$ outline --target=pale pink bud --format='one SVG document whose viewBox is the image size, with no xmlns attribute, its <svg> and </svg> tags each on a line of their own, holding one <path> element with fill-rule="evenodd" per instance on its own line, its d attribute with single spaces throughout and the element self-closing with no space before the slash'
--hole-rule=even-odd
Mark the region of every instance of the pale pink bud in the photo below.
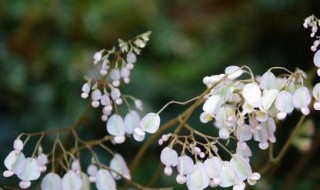
<svg viewBox="0 0 320 190">
<path fill-rule="evenodd" d="M 24 144 L 21 139 L 16 139 L 14 142 L 14 146 L 13 144 L 14 149 L 19 151 L 23 150 Z"/>
<path fill-rule="evenodd" d="M 19 184 L 19 185 L 22 189 L 26 189 L 31 186 L 31 182 L 29 181 L 21 181 Z"/>
</svg>

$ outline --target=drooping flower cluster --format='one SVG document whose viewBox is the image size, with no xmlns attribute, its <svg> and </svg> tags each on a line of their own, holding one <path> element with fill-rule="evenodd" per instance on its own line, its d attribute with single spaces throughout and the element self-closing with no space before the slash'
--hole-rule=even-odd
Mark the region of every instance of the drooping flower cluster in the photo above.
<svg viewBox="0 0 320 190">
<path fill-rule="evenodd" d="M 318 18 L 317 18 L 313 15 L 310 16 L 305 19 L 303 24 L 304 28 L 309 28 L 309 27 L 311 28 L 311 32 L 310 37 L 316 37 L 316 41 L 315 39 L 313 46 L 312 44 L 311 49 L 313 51 L 316 51 L 318 46 L 319 46 L 320 43 L 319 36 L 316 36 L 317 30 L 318 32 L 318 27 L 320 27 L 320 22 Z"/>
<path fill-rule="evenodd" d="M 134 139 L 141 142 L 144 138 L 146 133 L 154 133 L 159 128 L 160 122 L 159 114 L 153 113 L 146 114 L 141 120 L 137 111 L 130 109 L 127 99 L 132 100 L 137 110 L 142 110 L 142 101 L 131 96 L 126 96 L 122 94 L 119 88 L 122 80 L 126 83 L 129 83 L 130 79 L 130 72 L 134 67 L 134 63 L 137 61 L 136 54 L 140 54 L 141 49 L 145 47 L 149 39 L 150 32 L 147 32 L 140 35 L 128 42 L 125 42 L 119 38 L 119 46 L 120 50 L 116 51 L 114 47 L 111 51 L 102 50 L 94 54 L 93 58 L 94 60 L 94 64 L 101 64 L 100 74 L 102 78 L 100 79 L 87 78 L 87 82 L 83 84 L 81 98 L 88 98 L 91 92 L 92 107 L 96 108 L 102 105 L 102 115 L 101 119 L 106 122 L 106 128 L 108 133 L 114 137 L 113 143 L 122 144 L 125 140 L 125 135 L 133 135 Z M 128 107 L 129 112 L 125 115 L 124 120 L 117 112 L 117 107 L 125 102 Z M 126 54 L 125 58 L 121 57 L 121 54 Z M 113 56 L 113 60 L 109 59 Z"/>
<path fill-rule="evenodd" d="M 24 189 L 30 187 L 31 183 L 31 181 L 37 180 L 40 176 L 41 173 L 46 171 L 47 168 L 46 165 L 48 161 L 47 156 L 43 153 L 41 148 L 39 148 L 38 155 L 37 157 L 26 157 L 23 153 L 22 151 L 24 147 L 24 144 L 21 139 L 17 138 L 14 142 L 13 146 L 14 150 L 9 153 L 4 162 L 4 164 L 7 169 L 3 174 L 4 177 L 9 177 L 15 175 L 21 180 L 19 184 L 20 187 Z"/>
<path fill-rule="evenodd" d="M 172 167 L 177 167 L 177 173 L 176 179 L 177 183 L 182 184 L 186 183 L 188 190 L 199 190 L 207 188 L 208 186 L 213 187 L 229 187 L 233 186 L 233 190 L 240 190 L 245 188 L 245 180 L 251 185 L 255 185 L 256 181 L 260 179 L 260 173 L 253 173 L 250 165 L 248 160 L 239 154 L 235 154 L 231 155 L 231 159 L 228 161 L 224 161 L 219 157 L 215 156 L 211 156 L 207 158 L 202 161 L 198 160 L 194 163 L 192 159 L 188 155 L 184 154 L 178 157 L 178 155 L 176 151 L 170 147 L 165 147 L 162 151 L 160 157 L 161 161 L 165 166 L 164 173 L 169 176 L 172 175 Z"/>
<path fill-rule="evenodd" d="M 260 77 L 243 80 L 237 80 L 245 71 L 246 66 L 242 68 L 235 66 L 228 66 L 224 74 L 209 76 L 204 78 L 203 82 L 210 90 L 206 97 L 206 100 L 203 106 L 203 112 L 199 119 L 204 123 L 214 120 L 214 126 L 219 129 L 219 137 L 222 139 L 229 139 L 232 134 L 238 141 L 238 145 L 240 149 L 246 149 L 246 141 L 253 139 L 258 142 L 261 149 L 267 149 L 270 143 L 274 143 L 276 139 L 274 135 L 276 128 L 275 120 L 282 120 L 295 109 L 301 111 L 303 115 L 308 115 L 310 111 L 309 106 L 312 98 L 308 86 L 306 86 L 306 74 L 302 71 L 298 69 L 292 73 L 285 74 L 280 77 L 276 77 L 273 73 L 271 68 Z"/>
<path fill-rule="evenodd" d="M 94 164 L 89 165 L 87 169 L 87 174 L 82 171 L 78 160 L 74 160 L 71 165 L 71 169 L 67 171 L 62 178 L 58 174 L 51 172 L 45 175 L 42 181 L 41 186 L 41 190 L 90 190 L 90 183 L 95 183 L 96 188 L 99 190 L 116 190 L 116 180 L 119 180 L 122 176 L 128 179 L 132 179 L 131 178 L 127 165 L 121 155 L 115 154 L 113 158 L 110 163 L 110 168 L 112 171 L 100 167 Z"/>
</svg>

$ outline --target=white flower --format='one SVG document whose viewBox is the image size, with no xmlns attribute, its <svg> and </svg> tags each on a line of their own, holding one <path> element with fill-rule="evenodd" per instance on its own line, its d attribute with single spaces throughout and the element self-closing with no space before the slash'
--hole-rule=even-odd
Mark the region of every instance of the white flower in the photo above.
<svg viewBox="0 0 320 190">
<path fill-rule="evenodd" d="M 250 129 L 250 126 L 246 125 L 240 125 L 242 126 L 238 126 L 236 130 L 236 133 L 235 134 L 237 138 L 240 141 L 238 142 L 242 142 L 250 140 L 252 137 L 252 133 Z"/>
<path fill-rule="evenodd" d="M 110 168 L 124 176 L 125 178 L 130 179 L 131 179 L 130 173 L 128 168 L 122 156 L 118 154 L 115 154 L 113 158 L 110 163 Z M 120 176 L 114 172 L 111 172 L 112 176 L 116 179 L 120 179 Z"/>
<path fill-rule="evenodd" d="M 225 106 L 220 108 L 216 116 L 215 126 L 219 128 L 231 128 L 235 126 L 236 124 L 237 119 L 235 113 L 235 108 L 231 106 Z"/>
<path fill-rule="evenodd" d="M 25 159 L 25 157 L 23 153 L 19 151 L 14 150 L 9 153 L 9 155 L 5 158 L 4 163 L 4 164 L 7 169 L 4 173 L 3 172 L 4 177 L 9 177 L 13 175 L 14 174 L 18 174 L 22 172 L 23 167 Z"/>
<path fill-rule="evenodd" d="M 143 109 L 143 102 L 141 100 L 137 99 L 135 99 L 134 102 L 135 106 L 137 109 L 142 111 Z"/>
<path fill-rule="evenodd" d="M 221 96 L 219 95 L 213 95 L 209 97 L 205 102 L 203 106 L 203 111 L 208 114 L 216 114 L 218 111 L 221 105 Z"/>
<path fill-rule="evenodd" d="M 103 94 L 101 97 L 100 101 L 101 105 L 106 106 L 110 106 L 112 104 L 110 98 L 108 94 Z"/>
<path fill-rule="evenodd" d="M 70 170 L 66 173 L 65 174 L 62 179 L 62 186 L 63 190 L 80 190 L 80 189 L 82 186 L 82 181 L 79 175 L 74 172 L 75 171 Z"/>
<path fill-rule="evenodd" d="M 261 98 L 261 91 L 259 87 L 256 83 L 250 83 L 245 85 L 242 91 L 242 94 L 247 103 L 253 106 L 257 106 Z"/>
<path fill-rule="evenodd" d="M 269 90 L 264 90 L 263 93 L 260 103 L 262 108 L 265 110 L 269 110 L 272 105 L 277 97 L 279 93 L 279 90 L 273 89 Z"/>
<path fill-rule="evenodd" d="M 125 131 L 126 133 L 130 135 L 133 134 L 135 128 L 139 127 L 140 125 L 140 118 L 137 112 L 135 111 L 129 111 L 131 112 L 127 113 L 124 119 Z"/>
<path fill-rule="evenodd" d="M 251 185 L 253 185 L 257 182 L 256 181 L 260 179 L 260 174 L 258 173 L 253 173 L 250 165 L 248 161 L 241 156 L 237 154 L 234 154 L 231 159 L 230 162 L 237 176 L 240 181 L 244 181 L 244 180 L 248 179 L 248 183 Z"/>
<path fill-rule="evenodd" d="M 204 189 L 208 187 L 210 182 L 210 179 L 206 172 L 205 167 L 205 165 L 201 162 L 197 162 L 195 165 L 194 171 L 188 175 L 187 174 L 187 179 L 186 183 L 189 190 L 200 190 Z"/>
<path fill-rule="evenodd" d="M 239 144 L 239 142 L 237 143 L 236 154 L 242 155 L 241 156 L 249 162 L 249 158 L 252 156 L 252 152 L 249 146 L 245 143 L 240 143 L 240 147 Z"/>
<path fill-rule="evenodd" d="M 221 174 L 220 172 L 221 183 L 218 185 L 221 187 L 227 187 L 234 186 L 233 188 L 234 190 L 236 189 L 238 190 L 246 188 L 244 182 L 239 180 L 237 176 L 231 163 L 227 161 L 224 161 L 222 165 Z"/>
<path fill-rule="evenodd" d="M 262 122 L 259 126 L 259 128 L 255 131 L 254 135 L 254 139 L 259 142 L 260 142 L 259 145 L 260 149 L 264 150 L 268 148 L 269 144 L 268 141 L 272 142 L 273 144 L 276 140 L 276 139 L 274 135 L 275 129 L 276 131 L 276 126 L 274 120 L 271 118 L 267 118 L 269 119 L 265 122 Z"/>
<path fill-rule="evenodd" d="M 98 190 L 116 190 L 116 185 L 115 181 L 112 177 L 109 171 L 108 171 L 104 169 L 100 169 L 97 173 L 96 182 L 96 186 Z"/>
<path fill-rule="evenodd" d="M 117 104 L 119 105 L 122 104 L 122 99 L 119 97 L 121 97 L 121 93 L 119 89 L 117 88 L 113 88 L 110 93 L 111 95 L 111 97 L 116 103 Z"/>
<path fill-rule="evenodd" d="M 186 175 L 187 175 L 193 172 L 194 168 L 194 164 L 192 159 L 188 156 L 187 155 L 183 155 L 178 158 L 177 166 L 177 170 L 179 174 L 177 175 L 176 179 L 177 183 L 182 184 L 186 182 Z"/>
<path fill-rule="evenodd" d="M 178 160 L 178 156 L 176 151 L 169 147 L 165 147 L 161 152 L 160 159 L 162 163 L 166 166 L 164 170 L 164 173 L 168 176 L 170 176 L 172 173 L 172 168 L 170 167 L 175 167 L 177 164 Z"/>
<path fill-rule="evenodd" d="M 137 57 L 136 56 L 133 52 L 129 52 L 127 55 L 127 58 L 126 56 L 127 63 L 135 63 L 137 61 Z"/>
<path fill-rule="evenodd" d="M 222 167 L 222 163 L 221 159 L 215 156 L 212 157 L 207 159 L 206 159 L 204 163 L 205 169 L 205 170 L 207 174 L 210 179 L 210 185 L 211 187 L 215 187 L 219 185 L 221 183 L 220 174 Z"/>
<path fill-rule="evenodd" d="M 318 67 L 320 67 L 320 50 L 318 50 L 314 55 L 314 60 L 313 58 L 314 64 Z"/>
<path fill-rule="evenodd" d="M 37 163 L 41 172 L 45 172 L 47 169 L 46 165 L 48 162 L 47 156 L 45 154 L 41 153 L 37 156 Z"/>
<path fill-rule="evenodd" d="M 54 173 L 48 173 L 43 179 L 41 185 L 41 190 L 62 190 L 62 181 L 59 175 L 58 175 Z"/>
<path fill-rule="evenodd" d="M 142 40 L 138 38 L 138 39 L 135 40 L 134 43 L 137 47 L 142 48 L 144 48 L 146 45 L 146 43 Z"/>
<path fill-rule="evenodd" d="M 82 186 L 81 186 L 80 190 L 90 190 L 91 189 L 90 186 L 90 181 L 88 177 L 85 173 L 81 173 Z"/>
<path fill-rule="evenodd" d="M 260 85 L 259 85 L 261 89 L 265 90 L 278 89 L 278 84 L 276 76 L 270 71 L 268 71 L 264 73 L 261 78 Z"/>
<path fill-rule="evenodd" d="M 116 68 L 114 69 L 112 69 L 110 75 L 110 77 L 112 81 L 112 85 L 116 87 L 118 87 L 120 84 L 120 79 L 121 77 L 120 70 Z"/>
<path fill-rule="evenodd" d="M 160 118 L 158 114 L 156 113 L 149 113 L 143 117 L 140 122 L 140 126 L 142 130 L 143 129 L 146 132 L 150 133 L 154 133 L 159 129 L 160 125 Z"/>
<path fill-rule="evenodd" d="M 81 169 L 79 160 L 77 159 L 76 159 L 72 162 L 71 167 L 71 169 L 78 174 L 82 173 L 81 172 Z"/>
<path fill-rule="evenodd" d="M 294 108 L 293 103 L 293 97 L 291 93 L 287 91 L 283 90 L 278 95 L 275 102 L 275 106 L 280 113 L 278 113 L 277 118 L 280 119 L 280 120 L 285 118 L 287 114 L 292 112 Z"/>
<path fill-rule="evenodd" d="M 92 104 L 91 103 L 92 107 L 93 107 L 95 108 L 99 106 L 100 105 L 99 100 L 101 99 L 102 95 L 100 90 L 99 89 L 95 89 L 91 94 Z"/>
<path fill-rule="evenodd" d="M 124 81 L 127 85 L 130 81 L 130 77 L 129 79 L 130 75 L 130 70 L 126 67 L 122 67 L 121 70 L 121 76 L 124 80 Z"/>
<path fill-rule="evenodd" d="M 97 52 L 93 55 L 94 63 L 95 64 L 99 62 L 102 58 L 102 56 L 103 50 L 102 50 L 98 52 Z"/>
<path fill-rule="evenodd" d="M 312 94 L 316 101 L 314 103 L 314 109 L 316 110 L 320 110 L 320 83 L 318 83 L 314 86 Z"/>
<path fill-rule="evenodd" d="M 200 115 L 200 121 L 203 123 L 207 123 L 213 119 L 213 116 L 212 115 L 205 112 L 202 112 Z"/>
<path fill-rule="evenodd" d="M 20 185 L 21 188 L 27 188 L 31 185 L 30 181 L 38 179 L 40 176 L 40 171 L 39 167 L 35 158 L 26 158 L 23 162 L 21 172 L 16 175 L 22 180 L 19 185 Z"/>
<path fill-rule="evenodd" d="M 308 107 L 308 106 L 311 101 L 311 96 L 309 91 L 308 88 L 304 87 L 300 87 L 294 92 L 293 97 L 293 103 L 294 107 L 300 109 L 301 111 L 304 115 L 308 115 L 310 111 Z"/>
<path fill-rule="evenodd" d="M 224 128 L 221 128 L 219 131 L 219 137 L 222 139 L 229 139 L 230 135 L 230 131 L 229 133 L 228 129 Z"/>
<path fill-rule="evenodd" d="M 82 88 L 82 92 L 81 96 L 84 100 L 85 99 L 87 98 L 91 88 L 90 82 L 85 82 L 87 83 L 83 84 Z"/>
<path fill-rule="evenodd" d="M 134 131 L 133 136 L 136 141 L 140 141 L 139 142 L 144 140 L 145 136 L 145 132 L 140 126 L 134 129 Z"/>
<path fill-rule="evenodd" d="M 104 76 L 107 75 L 109 67 L 111 67 L 107 64 L 109 64 L 109 60 L 107 59 L 105 59 L 102 64 L 101 66 L 100 73 L 103 77 Z"/>
<path fill-rule="evenodd" d="M 125 128 L 124 123 L 122 117 L 117 114 L 115 114 L 111 116 L 107 122 L 106 127 L 109 134 L 115 136 L 114 141 L 119 144 L 123 143 L 125 140 Z"/>
<path fill-rule="evenodd" d="M 92 182 L 96 182 L 96 177 L 98 170 L 97 166 L 92 164 L 90 164 L 87 169 L 87 173 L 89 174 L 89 181 Z"/>
<path fill-rule="evenodd" d="M 243 70 L 240 67 L 232 65 L 233 66 L 228 66 L 225 70 L 225 74 L 226 74 L 228 78 L 232 80 L 237 78 L 243 74 Z"/>
</svg>

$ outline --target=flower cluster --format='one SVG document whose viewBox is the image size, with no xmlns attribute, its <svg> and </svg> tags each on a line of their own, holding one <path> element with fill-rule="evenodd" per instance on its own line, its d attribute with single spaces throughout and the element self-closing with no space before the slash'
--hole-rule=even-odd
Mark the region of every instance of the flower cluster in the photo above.
<svg viewBox="0 0 320 190">
<path fill-rule="evenodd" d="M 260 179 L 260 173 L 253 173 L 250 165 L 248 160 L 239 154 L 232 154 L 230 161 L 224 161 L 219 157 L 215 156 L 211 156 L 202 161 L 198 160 L 195 164 L 192 159 L 188 155 L 184 154 L 178 157 L 177 152 L 168 146 L 163 149 L 160 157 L 161 161 L 165 166 L 164 173 L 169 176 L 172 174 L 172 167 L 177 167 L 177 173 L 176 179 L 177 183 L 182 184 L 186 183 L 188 190 L 198 190 L 207 188 L 208 186 L 213 187 L 229 187 L 233 186 L 233 190 L 241 190 L 245 188 L 245 179 L 250 185 L 254 185 L 256 181 Z M 193 149 L 197 152 L 199 150 Z"/>
<path fill-rule="evenodd" d="M 146 132 L 151 134 L 156 132 L 158 129 L 160 125 L 160 118 L 158 114 L 156 113 L 149 113 L 146 115 L 141 119 L 136 111 L 129 111 L 131 112 L 127 113 L 123 120 L 119 114 L 114 114 L 108 119 L 107 124 L 107 130 L 109 134 L 114 136 L 114 142 L 118 144 L 124 143 L 125 139 L 125 134 L 130 135 L 134 134 L 133 135 L 133 136 L 136 141 L 140 141 L 144 140 Z"/>
<path fill-rule="evenodd" d="M 146 132 L 153 133 L 159 128 L 160 122 L 159 114 L 153 113 L 146 114 L 141 120 L 137 111 L 131 109 L 127 99 L 132 100 L 137 110 L 142 110 L 142 101 L 131 96 L 123 95 L 119 88 L 122 80 L 126 83 L 130 83 L 130 71 L 134 68 L 134 64 L 137 60 L 136 54 L 140 54 L 141 49 L 145 47 L 151 33 L 150 32 L 146 32 L 127 42 L 119 39 L 119 46 L 120 50 L 118 51 L 114 48 L 111 50 L 102 50 L 95 53 L 93 57 L 94 61 L 94 64 L 100 64 L 100 74 L 101 79 L 97 79 L 86 77 L 87 82 L 83 84 L 81 98 L 88 98 L 91 92 L 92 107 L 96 108 L 102 105 L 102 114 L 101 119 L 106 122 L 106 128 L 108 133 L 114 136 L 113 142 L 119 144 L 123 143 L 125 140 L 125 135 L 133 135 L 134 139 L 141 142 L 144 139 Z M 117 106 L 122 105 L 124 101 L 128 108 L 129 112 L 125 115 L 124 120 L 117 112 Z M 124 59 L 122 54 L 126 54 Z M 111 62 L 110 57 L 114 57 Z"/>
<path fill-rule="evenodd" d="M 317 37 L 316 34 L 318 30 L 319 25 L 320 27 L 320 22 L 318 18 L 317 18 L 313 15 L 310 16 L 305 19 L 303 24 L 304 28 L 309 28 L 309 27 L 311 28 L 311 32 L 310 37 L 314 37 L 318 38 L 313 42 L 315 43 L 311 46 L 311 50 L 313 51 L 316 51 L 318 46 L 319 46 L 320 42 L 318 35 Z"/>
<path fill-rule="evenodd" d="M 47 156 L 43 153 L 42 152 L 42 148 L 38 148 L 38 156 L 36 157 L 25 157 L 25 156 L 22 151 L 24 147 L 24 144 L 21 139 L 17 138 L 14 142 L 14 150 L 9 153 L 4 162 L 4 164 L 7 169 L 3 174 L 4 177 L 9 177 L 15 175 L 21 180 L 19 184 L 20 187 L 24 189 L 30 187 L 31 183 L 31 181 L 38 179 L 40 176 L 41 172 L 45 172 L 47 169 L 46 165 L 48 161 Z"/>
<path fill-rule="evenodd" d="M 250 70 L 246 71 L 246 67 L 228 66 L 224 74 L 209 76 L 204 78 L 203 82 L 210 90 L 206 97 L 207 98 L 203 106 L 203 112 L 199 119 L 204 123 L 214 119 L 214 124 L 219 130 L 219 137 L 222 139 L 229 139 L 232 134 L 238 141 L 239 148 L 246 148 L 246 141 L 253 139 L 258 142 L 261 149 L 267 149 L 269 144 L 276 141 L 274 134 L 276 128 L 275 119 L 282 120 L 295 109 L 301 111 L 303 115 L 308 115 L 310 111 L 309 106 L 312 98 L 310 94 L 310 90 L 306 85 L 306 74 L 302 71 L 298 69 L 294 72 L 289 72 L 278 77 L 274 75 L 271 68 L 260 77 L 243 80 L 237 80 L 244 72 L 248 72 L 253 76 Z"/>
<path fill-rule="evenodd" d="M 41 185 L 42 190 L 90 190 L 90 182 L 95 184 L 98 190 L 116 190 L 116 181 L 114 180 L 119 180 L 122 176 L 128 179 L 131 179 L 129 171 L 127 166 L 124 160 L 121 155 L 115 154 L 113 158 L 110 163 L 110 169 L 112 172 L 106 169 L 99 167 L 99 168 L 94 164 L 89 165 L 87 169 L 87 174 L 82 172 L 81 169 L 80 164 L 78 160 L 74 160 L 71 165 L 71 169 L 66 172 L 62 178 L 58 174 L 51 172 L 47 174 L 43 179 Z"/>
</svg>

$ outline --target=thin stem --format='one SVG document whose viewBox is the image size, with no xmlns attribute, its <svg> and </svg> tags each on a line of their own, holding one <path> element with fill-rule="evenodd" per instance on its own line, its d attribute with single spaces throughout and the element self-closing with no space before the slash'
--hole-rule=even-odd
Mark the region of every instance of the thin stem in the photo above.
<svg viewBox="0 0 320 190">
<path fill-rule="evenodd" d="M 189 103 L 198 99 L 199 99 L 199 96 L 195 97 L 189 100 L 183 102 L 175 101 L 171 101 L 169 102 L 164 106 L 157 112 L 159 114 L 167 107 L 171 104 L 174 104 L 185 105 Z"/>
<path fill-rule="evenodd" d="M 290 74 L 294 73 L 293 72 L 289 70 L 284 67 L 273 67 L 271 68 L 267 71 L 276 70 L 274 69 L 283 70 L 289 73 Z"/>
</svg>

